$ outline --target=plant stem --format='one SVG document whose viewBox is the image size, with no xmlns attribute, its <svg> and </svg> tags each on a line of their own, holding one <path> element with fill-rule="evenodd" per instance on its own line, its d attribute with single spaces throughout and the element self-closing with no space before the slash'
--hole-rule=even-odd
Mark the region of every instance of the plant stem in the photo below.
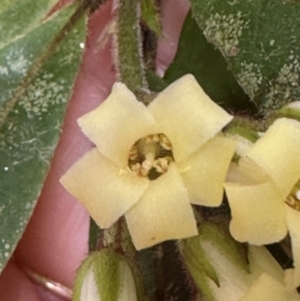
<svg viewBox="0 0 300 301">
<path fill-rule="evenodd" d="M 115 63 L 120 80 L 132 91 L 136 93 L 148 88 L 144 72 L 144 65 L 142 57 L 142 36 L 139 22 L 141 13 L 139 0 L 115 0 L 116 13 L 117 29 L 114 34 L 115 52 L 114 50 L 115 59 Z"/>
</svg>

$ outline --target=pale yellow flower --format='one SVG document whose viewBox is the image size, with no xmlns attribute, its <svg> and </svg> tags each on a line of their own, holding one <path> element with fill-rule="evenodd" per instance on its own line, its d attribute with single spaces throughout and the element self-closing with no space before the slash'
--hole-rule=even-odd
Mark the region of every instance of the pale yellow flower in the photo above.
<svg viewBox="0 0 300 301">
<path fill-rule="evenodd" d="M 294 264 L 297 268 L 294 272 L 294 282 L 300 284 L 300 193 L 299 181 L 300 177 L 300 123 L 292 119 L 282 118 L 276 120 L 267 131 L 253 146 L 239 162 L 238 166 L 231 170 L 229 178 L 229 182 L 225 184 L 225 188 L 232 214 L 232 219 L 230 225 L 230 231 L 234 238 L 239 241 L 259 245 L 277 242 L 284 238 L 289 230 L 292 240 L 292 245 L 294 260 Z"/>
<path fill-rule="evenodd" d="M 225 125 L 231 121 L 232 117 L 216 104 L 206 95 L 192 75 L 186 75 L 175 82 L 158 95 L 148 107 L 137 101 L 135 95 L 122 83 L 115 83 L 109 96 L 99 107 L 80 118 L 78 122 L 83 132 L 95 143 L 96 147 L 86 154 L 71 167 L 61 180 L 66 189 L 83 204 L 100 227 L 108 228 L 124 214 L 134 244 L 137 249 L 145 248 L 166 240 L 189 237 L 197 234 L 196 223 L 190 203 L 208 206 L 219 206 L 222 200 L 223 186 L 229 163 L 233 154 L 235 143 L 227 138 L 217 135 Z M 161 176 L 151 181 L 146 176 L 152 171 Z M 158 148 L 161 152 L 157 159 Z"/>
</svg>

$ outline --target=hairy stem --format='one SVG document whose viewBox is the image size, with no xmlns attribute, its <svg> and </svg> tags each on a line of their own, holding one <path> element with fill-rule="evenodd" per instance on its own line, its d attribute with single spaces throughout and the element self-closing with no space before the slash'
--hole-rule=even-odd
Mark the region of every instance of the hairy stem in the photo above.
<svg viewBox="0 0 300 301">
<path fill-rule="evenodd" d="M 114 46 L 115 63 L 120 80 L 127 85 L 128 88 L 132 91 L 138 93 L 142 90 L 147 89 L 147 83 L 145 79 L 144 69 L 142 55 L 142 36 L 139 22 L 141 13 L 140 8 L 140 0 L 115 0 L 115 9 L 117 25 L 117 29 L 114 35 Z"/>
</svg>

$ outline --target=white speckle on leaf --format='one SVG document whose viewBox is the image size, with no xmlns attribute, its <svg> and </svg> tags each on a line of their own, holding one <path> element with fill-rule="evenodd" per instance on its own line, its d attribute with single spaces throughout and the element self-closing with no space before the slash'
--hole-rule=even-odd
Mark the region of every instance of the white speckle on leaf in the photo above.
<svg viewBox="0 0 300 301">
<path fill-rule="evenodd" d="M 25 74 L 31 62 L 28 60 L 23 52 L 23 50 L 11 50 L 6 57 L 7 63 L 8 68 L 13 72 L 21 74 Z"/>
<path fill-rule="evenodd" d="M 251 63 L 242 62 L 241 65 L 241 72 L 237 74 L 237 78 L 240 84 L 252 100 L 254 98 L 257 91 L 258 91 L 259 87 L 262 82 L 263 77 L 261 72 L 260 69 L 257 64 Z"/>
<path fill-rule="evenodd" d="M 243 29 L 247 27 L 250 21 L 245 21 L 241 11 L 236 14 L 223 15 L 216 13 L 209 18 L 205 23 L 204 33 L 208 40 L 212 42 L 216 46 L 227 56 L 232 56 L 232 49 L 239 49 L 239 39 L 242 35 Z"/>
<path fill-rule="evenodd" d="M 85 48 L 85 42 L 84 44 L 83 42 L 79 44 L 80 48 L 83 49 Z"/>
<path fill-rule="evenodd" d="M 272 39 L 269 43 L 270 46 L 274 46 L 275 42 L 274 38 L 273 41 Z"/>
<path fill-rule="evenodd" d="M 10 249 L 10 245 L 9 244 L 5 244 L 4 247 L 6 249 Z"/>
<path fill-rule="evenodd" d="M 8 171 L 9 169 L 9 167 L 5 166 L 4 169 L 4 171 Z"/>
<path fill-rule="evenodd" d="M 279 108 L 286 104 L 299 99 L 300 90 L 299 81 L 300 67 L 299 62 L 300 58 L 291 51 L 289 56 L 287 57 L 286 61 L 280 69 L 276 78 L 274 78 L 268 82 L 268 93 L 266 93 L 262 108 L 262 110 L 272 108 L 274 109 Z"/>
<path fill-rule="evenodd" d="M 64 87 L 63 85 L 54 80 L 53 74 L 47 74 L 35 80 L 34 84 L 29 86 L 24 97 L 20 100 L 19 105 L 26 111 L 29 118 L 32 118 L 36 116 L 40 116 L 44 113 L 48 112 L 49 106 L 60 104 L 66 102 Z"/>
<path fill-rule="evenodd" d="M 237 4 L 239 4 L 239 0 L 233 0 L 227 3 L 232 6 L 233 6 Z"/>
<path fill-rule="evenodd" d="M 9 71 L 8 73 L 8 68 L 5 66 L 0 66 L 0 75 L 8 75 Z"/>
</svg>

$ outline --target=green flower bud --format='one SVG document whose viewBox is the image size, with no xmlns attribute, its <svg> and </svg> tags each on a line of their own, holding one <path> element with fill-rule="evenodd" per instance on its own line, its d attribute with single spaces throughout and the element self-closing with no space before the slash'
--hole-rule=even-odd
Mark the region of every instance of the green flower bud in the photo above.
<svg viewBox="0 0 300 301">
<path fill-rule="evenodd" d="M 126 261 L 110 249 L 105 249 L 92 254 L 83 262 L 78 271 L 75 283 L 72 301 L 136 301 L 137 299 L 135 284 L 131 270 Z"/>
<path fill-rule="evenodd" d="M 284 276 L 284 272 L 276 261 L 264 247 L 252 246 L 248 246 L 248 265 L 245 261 L 244 254 L 240 249 L 239 246 L 227 233 L 223 233 L 216 225 L 205 223 L 199 229 L 200 235 L 186 240 L 181 243 L 181 252 L 189 272 L 199 289 L 208 301 L 224 301 L 224 295 L 227 301 L 251 301 L 256 300 L 263 301 L 293 301 L 300 300 L 296 290 L 288 288 L 285 283 Z"/>
</svg>

